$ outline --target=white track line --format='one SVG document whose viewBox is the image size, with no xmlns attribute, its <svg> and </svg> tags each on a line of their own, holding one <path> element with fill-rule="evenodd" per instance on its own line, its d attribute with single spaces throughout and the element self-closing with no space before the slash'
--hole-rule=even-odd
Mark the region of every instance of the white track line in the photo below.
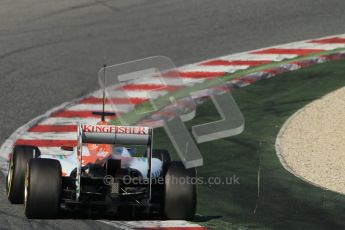
<svg viewBox="0 0 345 230">
<path fill-rule="evenodd" d="M 76 140 L 77 138 L 77 133 L 75 132 L 34 132 L 28 132 L 28 133 L 20 137 L 20 139 L 25 140 Z"/>
<path fill-rule="evenodd" d="M 107 91 L 107 98 L 149 98 L 154 99 L 167 94 L 169 92 L 165 91 L 153 91 L 150 93 L 144 90 L 137 90 L 139 91 L 131 90 L 126 90 L 125 93 L 127 95 L 124 95 L 124 92 L 112 91 Z M 92 95 L 93 96 L 98 98 L 102 98 L 102 94 L 103 93 L 99 92 Z"/>
<path fill-rule="evenodd" d="M 74 125 L 77 123 L 85 123 L 96 124 L 100 119 L 96 117 L 94 118 L 69 118 L 53 117 L 49 117 L 38 124 L 45 125 Z"/>
<path fill-rule="evenodd" d="M 77 104 L 67 108 L 67 110 L 72 111 L 102 111 L 103 105 L 101 104 Z M 116 104 L 118 105 L 112 104 L 106 104 L 105 107 L 105 111 L 111 111 L 120 112 L 122 113 L 127 112 L 130 110 L 134 109 L 134 105 L 130 104 Z"/>
<path fill-rule="evenodd" d="M 299 42 L 301 43 L 290 44 L 281 46 L 281 48 L 299 49 L 301 48 L 312 49 L 332 50 L 339 48 L 344 48 L 345 46 L 345 44 L 321 44 L 317 43 Z"/>
<path fill-rule="evenodd" d="M 282 61 L 288 59 L 292 59 L 298 57 L 298 55 L 292 54 L 251 54 L 247 53 L 243 54 L 242 53 L 237 55 L 231 56 L 225 56 L 217 58 L 217 59 L 222 60 L 243 60 L 260 61 L 265 60 L 269 61 L 276 62 Z"/>
<path fill-rule="evenodd" d="M 178 78 L 169 77 L 165 77 L 161 79 L 162 84 L 176 86 L 184 86 L 193 85 L 197 83 L 201 83 L 205 81 L 205 79 L 200 79 L 186 78 L 182 78 L 178 77 Z"/>
<path fill-rule="evenodd" d="M 162 77 L 156 77 L 141 79 L 137 79 L 130 82 L 130 83 L 137 84 L 156 84 L 160 85 L 179 86 L 183 86 L 187 84 L 193 84 L 202 82 L 206 79 L 196 79 L 190 78 L 172 77 L 166 77 L 160 76 Z"/>
<path fill-rule="evenodd" d="M 235 72 L 239 70 L 243 70 L 248 68 L 251 67 L 247 65 L 233 66 L 204 66 L 194 65 L 190 65 L 183 68 L 181 68 L 181 71 L 185 73 L 194 72 L 222 72 L 231 73 Z"/>
</svg>

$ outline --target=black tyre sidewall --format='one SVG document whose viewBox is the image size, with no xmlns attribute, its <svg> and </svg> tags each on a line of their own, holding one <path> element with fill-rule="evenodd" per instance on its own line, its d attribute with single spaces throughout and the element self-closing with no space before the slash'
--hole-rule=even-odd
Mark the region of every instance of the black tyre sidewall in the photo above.
<svg viewBox="0 0 345 230">
<path fill-rule="evenodd" d="M 178 161 L 174 161 L 168 166 L 165 178 L 165 183 L 163 191 L 162 210 L 162 215 L 163 219 L 178 220 L 178 219 L 185 220 L 189 220 L 193 219 L 195 214 L 197 201 L 197 183 L 185 183 L 179 184 L 178 179 L 184 177 L 196 178 L 196 172 L 195 168 L 189 169 L 185 169 L 183 163 Z M 175 181 L 171 177 L 177 178 Z"/>
<path fill-rule="evenodd" d="M 27 170 L 26 177 L 27 189 L 26 187 L 27 195 L 25 202 L 25 214 L 28 218 L 33 219 L 52 219 L 57 218 L 60 206 L 61 192 L 62 187 L 61 168 L 60 162 L 56 160 L 52 159 L 46 159 L 39 158 L 30 160 Z"/>
<path fill-rule="evenodd" d="M 9 170 L 12 170 L 12 174 L 11 178 L 9 178 L 10 174 L 10 171 L 8 171 L 7 180 L 7 195 L 10 202 L 14 204 L 22 204 L 24 200 L 24 185 L 25 173 L 28 162 L 32 159 L 39 156 L 40 152 L 38 148 L 34 146 L 22 145 L 18 145 L 14 147 L 11 159 Z M 9 181 L 10 179 L 10 185 L 8 185 Z M 12 169 L 11 168 L 12 165 Z"/>
</svg>

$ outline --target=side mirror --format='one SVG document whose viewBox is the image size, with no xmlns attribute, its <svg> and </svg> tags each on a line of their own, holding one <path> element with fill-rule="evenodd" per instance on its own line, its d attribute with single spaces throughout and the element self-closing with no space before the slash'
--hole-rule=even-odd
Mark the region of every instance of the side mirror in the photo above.
<svg viewBox="0 0 345 230">
<path fill-rule="evenodd" d="M 61 146 L 61 148 L 60 146 L 61 150 L 68 151 L 73 151 L 74 149 L 74 147 L 72 146 Z"/>
</svg>

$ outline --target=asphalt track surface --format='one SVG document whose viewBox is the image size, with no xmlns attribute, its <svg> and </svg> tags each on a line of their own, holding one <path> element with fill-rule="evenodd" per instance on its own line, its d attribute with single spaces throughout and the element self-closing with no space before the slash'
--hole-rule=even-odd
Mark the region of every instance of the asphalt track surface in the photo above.
<svg viewBox="0 0 345 230">
<path fill-rule="evenodd" d="M 76 1 L 65 0 L 55 1 L 31 0 L 1 0 L 0 5 L 0 142 L 1 144 L 14 130 L 38 115 L 64 102 L 86 94 L 98 88 L 96 73 L 104 63 L 113 64 L 155 55 L 169 56 L 177 66 L 219 56 L 288 42 L 344 33 L 345 29 L 345 0 L 260 0 L 198 0 L 192 1 L 176 0 L 164 1 L 160 0 Z M 111 227 L 93 220 L 78 220 L 70 219 L 43 221 L 29 221 L 23 216 L 22 206 L 10 205 L 5 195 L 4 176 L 0 175 L 1 186 L 0 197 L 0 229 L 34 229 L 38 228 L 57 229 L 98 229 Z"/>
</svg>

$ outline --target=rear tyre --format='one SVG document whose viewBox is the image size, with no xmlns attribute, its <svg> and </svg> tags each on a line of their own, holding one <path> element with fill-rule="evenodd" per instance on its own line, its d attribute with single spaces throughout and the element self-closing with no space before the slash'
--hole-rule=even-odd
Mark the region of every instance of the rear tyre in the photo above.
<svg viewBox="0 0 345 230">
<path fill-rule="evenodd" d="M 196 172 L 195 168 L 189 169 L 185 169 L 185 168 L 182 162 L 178 161 L 179 162 L 173 162 L 168 166 L 167 171 L 165 177 L 165 185 L 163 191 L 162 211 L 162 215 L 163 219 L 176 220 L 193 220 L 196 210 L 197 198 Z"/>
<path fill-rule="evenodd" d="M 152 158 L 156 158 L 160 159 L 163 163 L 164 164 L 169 164 L 171 162 L 171 158 L 170 154 L 167 150 L 163 149 L 152 149 Z M 145 153 L 144 157 L 147 157 L 147 153 Z"/>
<path fill-rule="evenodd" d="M 46 159 L 39 158 L 30 160 L 27 169 L 25 179 L 25 197 L 24 201 L 25 207 L 25 214 L 28 218 L 33 219 L 53 219 L 57 217 L 59 211 L 62 185 L 61 170 L 61 166 L 59 161 L 51 159 Z"/>
<path fill-rule="evenodd" d="M 13 204 L 23 204 L 24 200 L 24 183 L 25 173 L 27 165 L 30 160 L 39 156 L 40 152 L 38 148 L 34 146 L 22 145 L 16 145 L 13 150 L 12 156 L 9 163 L 9 167 L 7 177 L 6 190 L 9 201 Z"/>
</svg>

